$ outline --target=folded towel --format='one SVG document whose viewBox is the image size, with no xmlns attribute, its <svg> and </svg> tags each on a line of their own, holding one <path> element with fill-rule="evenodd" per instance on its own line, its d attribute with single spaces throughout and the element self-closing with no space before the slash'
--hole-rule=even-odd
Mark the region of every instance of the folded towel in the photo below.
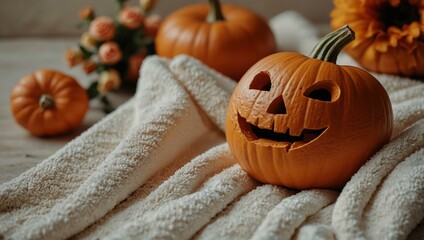
<svg viewBox="0 0 424 240">
<path fill-rule="evenodd" d="M 171 60 L 151 56 L 143 64 L 136 94 L 133 98 L 50 157 L 15 179 L 0 186 L 0 235 L 7 239 L 219 239 L 399 239 L 424 237 L 424 108 L 423 83 L 411 79 L 380 74 L 374 74 L 388 92 L 393 105 L 395 125 L 391 141 L 379 151 L 354 175 L 341 192 L 322 189 L 296 192 L 282 187 L 261 184 L 248 176 L 234 161 L 225 142 L 225 115 L 228 102 L 235 83 L 189 56 L 179 56 Z M 277 36 L 292 36 L 291 50 L 306 52 L 318 41 L 316 28 L 296 13 L 282 13 L 270 22 Z M 346 54 L 339 57 L 340 64 L 355 64 Z M 303 31 L 297 31 L 301 23 Z M 280 41 L 279 46 L 286 46 Z"/>
<path fill-rule="evenodd" d="M 4 184 L 0 187 L 0 231 L 5 237 L 15 239 L 48 239 L 67 238 L 81 231 L 94 222 L 102 217 L 141 186 L 145 188 L 150 184 L 150 188 L 161 183 L 167 176 L 157 177 L 158 172 L 168 176 L 192 158 L 217 144 L 224 142 L 225 138 L 223 133 L 224 119 L 215 116 L 223 116 L 231 93 L 220 86 L 231 88 L 235 85 L 232 81 L 206 68 L 199 62 L 183 56 L 170 62 L 156 57 L 146 60 L 142 70 L 143 77 L 139 84 L 135 97 L 52 156 L 12 181 Z M 178 72 L 172 72 L 171 68 L 191 68 L 195 70 L 190 77 L 190 71 L 185 71 L 184 81 L 178 76 Z M 162 173 L 166 167 L 174 168 Z M 195 78 L 200 82 L 190 82 Z M 201 102 L 194 99 L 206 99 Z"/>
</svg>

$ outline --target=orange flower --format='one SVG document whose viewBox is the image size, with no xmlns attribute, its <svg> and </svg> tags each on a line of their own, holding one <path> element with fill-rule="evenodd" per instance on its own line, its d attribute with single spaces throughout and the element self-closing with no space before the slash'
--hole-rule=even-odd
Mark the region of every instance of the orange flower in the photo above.
<svg viewBox="0 0 424 240">
<path fill-rule="evenodd" d="M 145 13 L 149 12 L 153 9 L 157 2 L 157 0 L 141 0 L 139 1 L 140 7 Z"/>
<path fill-rule="evenodd" d="M 114 37 L 115 33 L 115 26 L 113 20 L 107 17 L 96 17 L 90 24 L 89 29 L 89 33 L 91 37 L 98 41 L 106 41 L 110 40 Z"/>
<path fill-rule="evenodd" d="M 146 56 L 144 53 L 137 53 L 139 54 L 134 54 L 129 58 L 127 76 L 128 80 L 133 81 L 135 81 L 134 82 L 138 80 L 139 76 L 140 67 L 142 63 Z"/>
<path fill-rule="evenodd" d="M 96 44 L 96 40 L 90 36 L 91 35 L 87 32 L 84 32 L 81 36 L 80 40 L 80 44 L 84 47 L 89 49 L 93 49 L 94 48 Z"/>
<path fill-rule="evenodd" d="M 79 48 L 71 48 L 73 49 L 68 49 L 65 53 L 65 58 L 69 67 L 72 67 L 81 63 L 84 61 L 83 54 Z"/>
<path fill-rule="evenodd" d="M 98 82 L 97 89 L 100 94 L 104 94 L 112 90 L 117 89 L 118 89 L 121 83 L 121 79 L 119 74 L 116 70 L 112 69 L 110 70 L 101 72 Z"/>
<path fill-rule="evenodd" d="M 94 61 L 90 60 L 87 60 L 83 62 L 83 69 L 86 74 L 90 74 L 91 73 L 97 69 L 97 65 Z"/>
<path fill-rule="evenodd" d="M 335 29 L 347 24 L 356 32 L 356 39 L 352 44 L 348 45 L 345 49 L 355 60 L 369 70 L 377 72 L 410 76 L 424 76 L 424 1 L 420 0 L 363 0 L 359 2 L 356 0 L 334 0 L 335 7 L 331 14 L 332 21 L 331 25 Z"/>
<path fill-rule="evenodd" d="M 118 44 L 114 42 L 106 42 L 101 45 L 99 49 L 98 54 L 100 60 L 103 64 L 110 65 L 116 64 L 118 62 L 122 59 L 122 53 L 120 49 Z"/>
<path fill-rule="evenodd" d="M 95 16 L 95 14 L 94 9 L 90 6 L 86 6 L 80 10 L 79 15 L 82 20 L 93 20 Z"/>
<path fill-rule="evenodd" d="M 144 19 L 143 16 L 137 8 L 129 7 L 124 7 L 119 13 L 118 19 L 121 24 L 130 29 L 135 29 L 141 26 L 143 22 Z"/>
<path fill-rule="evenodd" d="M 152 37 L 156 36 L 157 33 L 160 25 L 161 24 L 161 20 L 160 16 L 155 14 L 147 17 L 144 22 L 144 25 L 147 35 Z"/>
</svg>

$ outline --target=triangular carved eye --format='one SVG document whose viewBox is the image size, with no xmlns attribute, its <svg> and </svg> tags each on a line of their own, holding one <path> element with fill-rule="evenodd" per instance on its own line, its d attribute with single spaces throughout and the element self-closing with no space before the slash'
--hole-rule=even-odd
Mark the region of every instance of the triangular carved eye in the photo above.
<svg viewBox="0 0 424 240">
<path fill-rule="evenodd" d="M 267 109 L 267 113 L 272 114 L 286 114 L 287 111 L 286 108 L 282 95 L 280 95 L 271 102 Z"/>
<path fill-rule="evenodd" d="M 269 74 L 266 72 L 260 72 L 255 76 L 250 85 L 249 89 L 254 89 L 262 91 L 270 91 L 271 87 L 271 80 Z"/>
</svg>

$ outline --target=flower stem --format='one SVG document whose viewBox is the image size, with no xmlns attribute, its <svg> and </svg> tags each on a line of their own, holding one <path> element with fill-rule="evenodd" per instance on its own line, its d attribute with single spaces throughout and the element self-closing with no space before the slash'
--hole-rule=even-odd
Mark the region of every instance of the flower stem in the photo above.
<svg viewBox="0 0 424 240">
<path fill-rule="evenodd" d="M 42 108 L 46 110 L 49 109 L 53 108 L 54 106 L 54 100 L 53 96 L 52 96 L 48 94 L 43 94 L 39 99 L 39 104 Z"/>
<path fill-rule="evenodd" d="M 332 32 L 327 35 L 315 46 L 310 55 L 311 58 L 319 59 L 320 60 L 329 62 L 336 63 L 338 55 L 345 46 L 349 43 L 355 39 L 355 34 L 351 28 L 347 25 L 346 25 Z"/>
<path fill-rule="evenodd" d="M 207 17 L 207 22 L 209 23 L 213 23 L 219 21 L 224 21 L 225 19 L 222 13 L 221 5 L 219 1 L 220 0 L 208 0 L 209 4 L 209 13 Z"/>
</svg>

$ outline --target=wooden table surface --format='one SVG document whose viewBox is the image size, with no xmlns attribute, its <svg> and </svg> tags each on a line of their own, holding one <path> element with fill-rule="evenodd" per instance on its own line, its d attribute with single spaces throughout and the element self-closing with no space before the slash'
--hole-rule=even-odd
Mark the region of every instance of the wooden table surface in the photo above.
<svg viewBox="0 0 424 240">
<path fill-rule="evenodd" d="M 94 100 L 90 101 L 90 107 L 81 126 L 72 132 L 57 137 L 41 138 L 32 136 L 15 122 L 10 110 L 10 94 L 12 89 L 22 77 L 38 69 L 47 68 L 58 70 L 75 77 L 83 86 L 87 86 L 92 79 L 95 79 L 95 75 L 88 76 L 83 73 L 80 67 L 70 68 L 67 66 L 63 56 L 66 49 L 76 46 L 78 39 L 74 38 L 48 39 L 0 39 L 0 184 L 8 181 L 45 159 L 106 115 L 101 110 L 98 101 Z M 132 96 L 128 93 L 122 93 L 120 94 L 110 94 L 109 97 L 115 106 L 119 105 Z"/>
</svg>

